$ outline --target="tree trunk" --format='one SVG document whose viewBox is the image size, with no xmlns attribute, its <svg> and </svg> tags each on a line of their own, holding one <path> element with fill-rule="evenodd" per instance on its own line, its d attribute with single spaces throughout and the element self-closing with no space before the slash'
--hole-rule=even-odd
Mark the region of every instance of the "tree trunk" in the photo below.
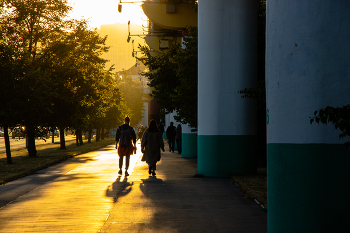
<svg viewBox="0 0 350 233">
<path fill-rule="evenodd" d="M 34 126 L 29 125 L 31 126 L 26 126 L 27 134 L 27 150 L 30 158 L 31 157 L 35 157 L 37 156 L 37 152 L 35 142 L 35 130 Z"/>
<path fill-rule="evenodd" d="M 96 128 L 96 141 L 97 143 L 100 139 L 101 129 L 100 128 Z"/>
<path fill-rule="evenodd" d="M 77 129 L 75 130 L 76 138 L 76 145 L 79 146 L 80 146 L 79 141 L 79 130 Z"/>
<path fill-rule="evenodd" d="M 102 126 L 101 131 L 101 140 L 104 140 L 105 138 L 105 131 L 104 126 Z"/>
<path fill-rule="evenodd" d="M 11 154 L 10 143 L 8 131 L 8 126 L 6 125 L 4 125 L 4 138 L 6 150 L 7 162 L 7 164 L 11 164 L 13 163 L 12 160 Z"/>
<path fill-rule="evenodd" d="M 51 131 L 52 137 L 52 144 L 54 144 L 54 134 L 55 130 L 53 129 L 56 127 L 52 127 L 52 133 Z"/>
<path fill-rule="evenodd" d="M 60 137 L 60 148 L 61 150 L 65 150 L 66 149 L 65 140 L 65 134 L 64 129 L 62 126 L 60 129 L 59 127 Z"/>
<path fill-rule="evenodd" d="M 91 143 L 92 133 L 92 129 L 89 129 L 88 134 L 88 143 Z"/>
<path fill-rule="evenodd" d="M 79 130 L 79 145 L 82 146 L 83 144 L 82 132 L 83 131 Z"/>
</svg>

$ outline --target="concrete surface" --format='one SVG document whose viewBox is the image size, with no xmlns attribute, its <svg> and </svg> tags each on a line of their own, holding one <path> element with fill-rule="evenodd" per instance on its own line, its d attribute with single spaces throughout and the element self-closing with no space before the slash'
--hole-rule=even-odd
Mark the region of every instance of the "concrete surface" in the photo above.
<svg viewBox="0 0 350 233">
<path fill-rule="evenodd" d="M 228 178 L 195 178 L 196 170 L 196 159 L 184 159 L 176 153 L 166 152 L 162 153 L 162 159 L 157 165 L 157 174 L 154 178 L 148 174 L 148 165 L 141 161 L 141 153 L 132 156 L 129 171 L 130 177 L 118 176 L 118 157 L 113 145 L 98 151 L 87 153 L 40 171 L 34 174 L 0 186 L 0 232 L 147 232 L 216 232 L 258 233 L 267 232 L 267 215 L 254 201 L 245 199 L 236 186 L 230 183 Z"/>
</svg>

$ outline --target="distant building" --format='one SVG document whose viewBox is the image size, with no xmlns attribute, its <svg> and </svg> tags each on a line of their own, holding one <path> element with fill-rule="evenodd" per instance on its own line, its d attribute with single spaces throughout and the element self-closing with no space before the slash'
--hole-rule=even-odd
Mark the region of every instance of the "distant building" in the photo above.
<svg viewBox="0 0 350 233">
<path fill-rule="evenodd" d="M 129 43 L 127 41 L 129 31 L 128 30 L 128 24 L 111 24 L 107 25 L 101 25 L 98 31 L 101 36 L 108 36 L 106 41 L 106 45 L 110 47 L 109 51 L 101 56 L 101 57 L 110 61 L 106 63 L 107 68 L 113 65 L 115 69 L 114 71 L 118 72 L 123 70 L 127 70 L 136 65 L 136 59 L 133 55 L 133 49 L 138 52 L 138 44 L 144 45 L 144 41 L 140 36 L 144 35 L 143 34 L 142 27 L 141 25 L 131 24 L 130 27 L 130 34 L 132 35 L 131 39 Z M 137 37 L 133 35 L 141 35 Z M 134 40 L 134 43 L 131 42 Z"/>
<path fill-rule="evenodd" d="M 147 78 L 139 74 L 145 69 L 144 65 L 136 60 L 136 56 L 141 56 L 138 47 L 139 44 L 144 45 L 142 25 L 130 24 L 130 33 L 131 37 L 128 43 L 127 41 L 129 34 L 129 29 L 128 24 L 110 24 L 108 25 L 101 25 L 98 32 L 102 37 L 107 36 L 106 45 L 110 46 L 109 51 L 101 56 L 103 58 L 109 60 L 106 64 L 107 69 L 113 65 L 114 65 L 114 72 L 121 72 L 126 74 L 124 75 L 131 76 L 135 80 L 139 80 L 142 84 L 145 93 L 149 93 L 150 91 L 147 85 Z M 144 103 L 145 107 L 144 118 L 138 123 L 143 125 L 147 125 L 148 119 L 148 103 L 146 102 Z M 110 135 L 115 135 L 116 129 L 110 131 Z"/>
</svg>

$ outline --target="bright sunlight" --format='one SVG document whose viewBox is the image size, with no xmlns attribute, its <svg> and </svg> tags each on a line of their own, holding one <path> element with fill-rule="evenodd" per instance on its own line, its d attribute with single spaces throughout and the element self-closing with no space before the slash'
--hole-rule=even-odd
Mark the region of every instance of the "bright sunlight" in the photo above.
<svg viewBox="0 0 350 233">
<path fill-rule="evenodd" d="M 102 0 L 96 1 L 88 0 L 70 0 L 70 5 L 73 6 L 73 11 L 68 15 L 72 18 L 79 19 L 83 18 L 90 19 L 90 25 L 95 28 L 100 28 L 100 25 L 113 24 L 118 23 L 127 24 L 130 19 L 132 24 L 146 25 L 146 21 L 147 17 L 143 13 L 141 8 L 139 4 L 126 3 L 122 4 L 122 13 L 118 13 L 118 6 L 119 0 Z"/>
</svg>

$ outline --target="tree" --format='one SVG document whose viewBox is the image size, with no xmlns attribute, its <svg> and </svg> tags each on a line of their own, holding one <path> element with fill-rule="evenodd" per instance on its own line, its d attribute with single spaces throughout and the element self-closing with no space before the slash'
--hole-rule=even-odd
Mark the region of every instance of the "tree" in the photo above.
<svg viewBox="0 0 350 233">
<path fill-rule="evenodd" d="M 184 124 L 189 124 L 189 126 L 193 128 L 197 128 L 198 97 L 198 35 L 197 28 L 189 28 L 189 36 L 183 38 L 184 41 L 182 45 L 177 44 L 176 51 L 174 51 L 173 62 L 177 65 L 176 74 L 179 80 L 179 85 L 175 89 L 176 95 L 174 96 L 175 104 L 175 109 L 178 115 L 173 118 L 178 121 Z"/>
<path fill-rule="evenodd" d="M 106 111 L 104 119 L 103 118 L 104 126 L 108 129 L 115 128 L 119 125 L 123 123 L 126 114 L 127 116 L 129 111 L 129 110 L 121 92 L 117 87 L 116 85 L 110 87 L 112 87 L 111 93 L 112 95 L 109 102 L 109 105 Z"/>
<path fill-rule="evenodd" d="M 105 136 L 105 128 L 114 128 L 120 121 L 123 115 L 127 111 L 124 99 L 123 99 L 121 91 L 117 87 L 117 83 L 110 73 L 100 78 L 98 82 L 95 83 L 99 86 L 100 96 L 98 100 L 91 106 L 94 110 L 88 111 L 94 114 L 89 115 L 90 119 L 91 119 L 90 124 L 92 127 L 96 128 L 96 141 L 103 140 Z"/>
<path fill-rule="evenodd" d="M 144 93 L 144 89 L 140 80 L 132 80 L 134 79 L 130 76 L 126 76 L 125 74 L 120 74 L 120 73 L 115 77 L 119 77 L 121 76 L 123 78 L 116 78 L 118 87 L 123 95 L 125 101 L 127 106 L 130 110 L 129 117 L 130 115 L 131 120 L 131 124 L 134 128 L 141 121 L 144 116 L 144 112 L 145 108 L 144 106 L 144 102 L 148 101 L 148 94 Z"/>
<path fill-rule="evenodd" d="M 46 74 L 39 65 L 38 60 L 47 40 L 55 32 L 61 30 L 64 21 L 63 20 L 67 15 L 68 11 L 71 9 L 68 5 L 66 0 L 24 0 L 20 1 L 12 0 L 4 0 L 4 6 L 0 19 L 3 24 L 1 28 L 3 39 L 14 51 L 23 52 L 29 55 L 24 66 L 24 70 L 20 77 L 16 80 L 16 87 L 21 94 L 17 104 L 21 111 L 23 118 L 19 120 L 26 126 L 26 130 L 28 141 L 28 152 L 30 157 L 36 157 L 35 135 L 36 131 L 35 128 L 44 120 L 45 111 L 48 107 L 47 102 L 43 101 L 49 96 L 48 89 L 49 82 L 46 78 Z"/>
<path fill-rule="evenodd" d="M 96 30 L 90 30 L 86 20 L 68 20 L 64 19 L 70 9 L 66 0 L 24 0 L 20 1 L 10 0 L 5 0 L 0 17 L 2 24 L 0 29 L 1 39 L 0 58 L 2 62 L 0 74 L 4 78 L 0 80 L 3 90 L 0 95 L 6 95 L 0 105 L 0 125 L 9 125 L 14 127 L 18 124 L 25 126 L 25 130 L 28 140 L 28 153 L 30 157 L 36 157 L 35 137 L 47 133 L 48 129 L 59 127 L 61 139 L 61 149 L 65 149 L 64 138 L 64 128 L 69 127 L 76 129 L 78 145 L 82 144 L 82 132 L 93 127 L 102 128 L 109 126 L 116 126 L 126 114 L 131 114 L 113 76 L 111 68 L 105 69 L 106 60 L 102 59 L 100 55 L 109 49 L 105 45 L 106 37 L 101 39 Z M 136 99 L 139 88 L 136 87 L 132 96 Z M 142 102 L 142 98 L 136 101 L 132 100 L 131 105 Z"/>
<path fill-rule="evenodd" d="M 152 89 L 152 96 L 157 99 L 160 108 L 165 110 L 166 114 L 175 111 L 178 113 L 176 120 L 193 128 L 197 128 L 197 106 L 198 86 L 197 82 L 198 67 L 197 63 L 198 45 L 198 37 L 196 28 L 189 28 L 189 36 L 184 38 L 183 44 L 173 42 L 169 50 L 157 56 L 152 56 L 150 49 L 145 46 L 139 46 L 140 49 L 144 57 L 138 59 L 148 67 L 149 71 L 143 72 L 143 73 L 150 81 L 149 85 Z"/>
<path fill-rule="evenodd" d="M 10 113 L 16 112 L 15 107 L 16 105 L 14 101 L 16 97 L 13 94 L 18 95 L 21 93 L 16 93 L 15 82 L 14 84 L 16 78 L 20 72 L 20 60 L 14 59 L 20 57 L 20 55 L 16 54 L 13 50 L 2 41 L 0 41 L 0 100 L 0 124 L 4 129 L 4 137 L 6 150 L 7 160 L 7 164 L 12 164 L 10 145 L 9 139 L 8 128 L 17 124 L 15 118 Z"/>
<path fill-rule="evenodd" d="M 111 98 L 119 95 L 110 92 L 119 92 L 115 87 L 115 81 L 111 82 L 111 69 L 105 70 L 106 60 L 100 58 L 100 55 L 109 49 L 105 45 L 106 37 L 101 38 L 95 29 L 91 31 L 86 20 L 63 20 L 70 8 L 65 0 L 50 0 L 18 1 L 6 0 L 5 5 L 5 13 L 0 17 L 5 26 L 0 30 L 4 36 L 4 40 L 13 50 L 22 52 L 27 55 L 23 66 L 23 70 L 15 80 L 15 85 L 20 97 L 15 101 L 19 113 L 17 121 L 24 125 L 28 139 L 28 152 L 31 157 L 36 156 L 35 137 L 49 128 L 54 129 L 58 126 L 60 130 L 61 149 L 65 149 L 64 130 L 68 126 L 76 129 L 78 145 L 82 144 L 81 132 L 92 127 L 92 124 L 98 124 L 96 120 L 104 117 L 110 105 L 109 101 L 117 101 Z"/>
<path fill-rule="evenodd" d="M 66 23 L 68 30 L 53 34 L 52 38 L 46 45 L 42 52 L 40 61 L 42 69 L 46 70 L 51 81 L 51 101 L 49 123 L 50 126 L 58 126 L 60 130 L 61 144 L 61 149 L 65 149 L 64 142 L 64 129 L 67 127 L 74 127 L 78 133 L 76 139 L 80 139 L 78 145 L 82 144 L 81 131 L 91 129 L 93 121 L 104 114 L 104 106 L 110 89 L 108 85 L 114 85 L 109 82 L 105 82 L 107 75 L 111 76 L 111 69 L 105 71 L 105 66 L 106 60 L 99 58 L 101 54 L 107 51 L 109 47 L 105 46 L 106 37 L 103 38 L 99 36 L 96 30 L 90 30 L 88 26 L 88 22 L 84 20 L 77 21 L 72 20 Z M 67 107 L 71 111 L 66 111 Z"/>
</svg>

